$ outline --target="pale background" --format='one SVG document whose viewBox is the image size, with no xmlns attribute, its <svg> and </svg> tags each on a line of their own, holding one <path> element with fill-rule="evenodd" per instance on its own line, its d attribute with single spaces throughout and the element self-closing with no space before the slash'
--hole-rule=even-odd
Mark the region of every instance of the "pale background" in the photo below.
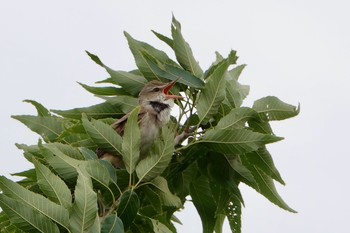
<svg viewBox="0 0 350 233">
<path fill-rule="evenodd" d="M 100 101 L 79 87 L 76 81 L 91 85 L 96 81 L 105 79 L 108 75 L 85 55 L 84 50 L 98 54 L 105 63 L 116 69 L 127 71 L 136 67 L 123 34 L 124 29 L 137 39 L 145 41 L 161 49 L 169 50 L 166 45 L 156 39 L 149 29 L 153 29 L 169 36 L 172 12 L 182 24 L 184 36 L 191 45 L 196 58 L 205 70 L 214 59 L 216 50 L 225 55 L 232 49 L 238 50 L 239 62 L 248 64 L 240 82 L 251 85 L 251 93 L 244 105 L 250 106 L 253 100 L 268 95 L 275 95 L 288 103 L 301 104 L 301 114 L 295 118 L 274 124 L 276 134 L 287 139 L 269 147 L 274 157 L 276 165 L 287 183 L 286 187 L 278 186 L 281 195 L 290 206 L 298 210 L 299 214 L 292 214 L 278 208 L 249 188 L 241 186 L 246 205 L 243 211 L 243 232 L 290 233 L 294 232 L 341 233 L 349 232 L 349 194 L 349 121 L 350 5 L 346 0 L 321 1 L 305 0 L 285 1 L 281 0 L 203 1 L 143 1 L 94 1 L 90 0 L 62 1 L 6 1 L 0 0 L 0 75 L 1 81 L 0 98 L 1 102 L 0 125 L 0 174 L 5 176 L 32 167 L 14 146 L 15 142 L 33 144 L 37 142 L 38 136 L 9 116 L 19 114 L 35 114 L 35 109 L 21 100 L 33 99 L 52 109 L 68 109 L 74 107 L 91 105 Z M 199 218 L 192 207 L 188 207 L 178 216 L 184 224 L 178 232 L 202 232 Z"/>
</svg>

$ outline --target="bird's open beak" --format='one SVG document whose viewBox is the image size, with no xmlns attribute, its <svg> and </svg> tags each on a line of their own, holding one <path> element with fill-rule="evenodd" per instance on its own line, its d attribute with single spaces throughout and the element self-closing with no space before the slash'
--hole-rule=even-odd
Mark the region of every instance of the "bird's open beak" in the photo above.
<svg viewBox="0 0 350 233">
<path fill-rule="evenodd" d="M 173 86 L 180 78 L 177 78 L 177 79 L 171 82 L 164 87 L 163 91 L 166 97 L 166 99 L 180 99 L 184 98 L 182 96 L 174 95 L 169 95 L 168 93 L 169 91 Z"/>
</svg>

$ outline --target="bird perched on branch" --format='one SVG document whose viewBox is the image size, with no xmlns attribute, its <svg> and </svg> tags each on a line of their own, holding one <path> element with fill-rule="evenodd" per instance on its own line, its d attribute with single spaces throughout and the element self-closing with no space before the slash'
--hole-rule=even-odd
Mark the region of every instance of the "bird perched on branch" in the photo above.
<svg viewBox="0 0 350 233">
<path fill-rule="evenodd" d="M 140 110 L 138 116 L 138 123 L 140 130 L 141 136 L 140 155 L 140 159 L 144 158 L 156 138 L 159 134 L 160 128 L 170 120 L 170 116 L 171 108 L 173 107 L 175 99 L 182 99 L 182 96 L 174 95 L 170 95 L 169 91 L 178 80 L 168 83 L 163 83 L 154 79 L 153 81 L 148 82 L 140 92 L 138 100 L 140 106 Z M 100 159 L 109 161 L 117 168 L 123 168 L 124 164 L 121 155 L 113 155 L 98 148 L 97 154 Z M 123 136 L 125 127 L 129 114 L 127 114 L 121 118 L 111 125 L 119 135 Z"/>
</svg>

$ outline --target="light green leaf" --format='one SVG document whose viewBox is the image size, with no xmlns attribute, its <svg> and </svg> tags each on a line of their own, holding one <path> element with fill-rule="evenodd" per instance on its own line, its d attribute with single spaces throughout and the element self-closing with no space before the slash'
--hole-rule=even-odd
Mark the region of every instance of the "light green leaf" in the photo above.
<svg viewBox="0 0 350 233">
<path fill-rule="evenodd" d="M 19 115 L 17 116 L 12 116 L 12 118 L 16 119 L 24 124 L 33 131 L 37 133 L 47 142 L 52 142 L 56 140 L 64 130 L 66 124 L 67 126 L 71 123 L 65 119 L 63 119 L 55 117 L 48 117 L 25 115 Z"/>
<path fill-rule="evenodd" d="M 79 82 L 77 83 L 82 86 L 84 89 L 93 94 L 98 95 L 107 96 L 111 96 L 126 95 L 127 93 L 126 91 L 121 88 L 113 87 L 110 86 L 106 87 L 94 87 L 83 84 Z"/>
<path fill-rule="evenodd" d="M 220 119 L 220 120 L 215 128 L 216 129 L 241 129 L 245 127 L 248 120 L 256 118 L 260 119 L 256 111 L 250 108 L 244 107 L 240 107 L 242 108 L 236 108 L 231 110 L 230 113 Z"/>
<path fill-rule="evenodd" d="M 158 176 L 148 183 L 154 187 L 154 189 L 156 192 L 160 197 L 164 206 L 171 206 L 179 208 L 183 206 L 179 197 L 171 193 L 169 189 L 168 184 L 166 179 L 160 176 Z"/>
<path fill-rule="evenodd" d="M 80 147 L 79 150 L 83 156 L 84 156 L 85 160 L 94 160 L 98 159 L 96 152 L 85 147 Z"/>
<path fill-rule="evenodd" d="M 237 66 L 228 72 L 231 79 L 233 79 L 238 80 L 240 75 L 241 75 L 242 72 L 246 65 L 245 64 Z"/>
<path fill-rule="evenodd" d="M 203 72 L 199 65 L 199 64 L 195 59 L 193 55 L 192 51 L 189 45 L 184 39 L 181 32 L 181 24 L 176 20 L 174 16 L 173 16 L 172 20 L 172 24 L 171 28 L 173 40 L 173 47 L 176 57 L 178 61 L 184 69 L 190 72 L 196 76 L 200 78 L 203 74 Z"/>
<path fill-rule="evenodd" d="M 102 226 L 101 233 L 124 233 L 124 228 L 123 223 L 120 218 L 116 215 L 109 215 L 103 222 Z"/>
<path fill-rule="evenodd" d="M 96 144 L 98 146 L 102 149 L 113 154 L 123 155 L 122 154 L 122 139 L 120 135 L 116 133 L 116 131 L 109 125 L 97 120 L 92 119 L 91 123 L 87 118 L 83 116 L 82 122 L 85 129 L 87 133 Z"/>
<path fill-rule="evenodd" d="M 9 225 L 3 228 L 0 228 L 1 230 L 0 232 L 3 233 L 25 233 L 25 232 L 18 228 L 14 225 Z"/>
<path fill-rule="evenodd" d="M 241 106 L 243 102 L 243 101 L 247 96 L 249 93 L 250 88 L 249 87 L 248 85 L 241 85 L 239 82 L 234 79 L 230 80 L 226 80 L 226 97 L 232 108 L 237 108 Z"/>
<path fill-rule="evenodd" d="M 205 176 L 201 176 L 191 183 L 190 188 L 190 194 L 192 198 L 193 203 L 197 210 L 198 214 L 199 214 L 202 221 L 202 223 L 203 233 L 213 233 L 216 222 L 215 214 L 216 208 L 216 204 L 212 195 L 208 180 Z"/>
<path fill-rule="evenodd" d="M 138 107 L 133 110 L 130 114 L 126 123 L 124 132 L 122 145 L 123 159 L 126 169 L 130 175 L 134 172 L 135 168 L 140 156 L 140 147 L 141 137 L 140 130 L 138 126 L 138 116 L 140 108 Z"/>
<path fill-rule="evenodd" d="M 117 107 L 123 111 L 123 113 L 128 113 L 138 106 L 138 99 L 134 97 L 128 96 L 124 95 L 126 96 L 105 97 L 101 97 L 109 103 L 110 103 Z"/>
<path fill-rule="evenodd" d="M 266 144 L 278 141 L 282 139 L 282 138 L 270 135 L 253 132 L 249 130 L 245 129 L 241 129 L 225 130 L 217 129 L 207 131 L 203 138 L 200 142 L 204 144 L 209 148 L 215 151 L 225 154 L 241 154 L 256 150 L 262 146 Z"/>
<path fill-rule="evenodd" d="M 140 91 L 147 82 L 147 81 L 143 76 L 134 74 L 129 72 L 121 71 L 116 71 L 110 68 L 101 62 L 101 61 L 97 56 L 86 51 L 86 52 L 90 57 L 93 60 L 99 65 L 106 69 L 106 70 L 111 76 L 111 80 L 108 81 L 111 82 L 122 87 L 123 89 L 124 90 L 134 96 L 137 96 Z"/>
<path fill-rule="evenodd" d="M 60 232 L 58 226 L 51 221 L 48 217 L 41 213 L 33 206 L 26 205 L 24 202 L 15 200 L 4 195 L 0 193 L 0 206 L 10 218 L 12 223 L 19 228 L 26 232 L 47 232 L 58 233 Z M 19 231 L 14 231 L 17 232 Z"/>
<path fill-rule="evenodd" d="M 23 102 L 29 103 L 33 105 L 36 108 L 38 116 L 39 116 L 43 117 L 48 116 L 46 117 L 51 116 L 51 115 L 48 109 L 46 108 L 41 104 L 33 100 L 24 100 Z"/>
<path fill-rule="evenodd" d="M 217 113 L 220 105 L 225 98 L 225 82 L 224 75 L 227 69 L 232 62 L 235 62 L 235 53 L 231 52 L 228 58 L 223 60 L 219 64 L 215 65 L 212 71 L 208 72 L 207 82 L 204 89 L 201 93 L 199 97 L 197 107 L 198 113 L 201 123 L 205 124 Z"/>
<path fill-rule="evenodd" d="M 68 227 L 68 210 L 61 206 L 38 194 L 33 192 L 26 189 L 20 185 L 10 180 L 3 176 L 0 176 L 0 185 L 1 189 L 6 196 L 20 202 L 24 205 L 28 205 L 32 209 L 36 211 L 62 226 L 67 229 Z M 16 203 L 10 202 L 14 205 Z"/>
<path fill-rule="evenodd" d="M 140 161 L 136 168 L 136 173 L 140 181 L 138 182 L 144 181 L 148 181 L 162 174 L 168 165 L 172 157 L 174 150 L 174 133 L 166 126 L 162 128 L 162 138 L 157 140 L 156 141 L 148 156 L 144 159 Z"/>
<path fill-rule="evenodd" d="M 156 60 L 145 51 L 143 51 L 142 54 L 145 59 L 145 62 L 149 65 L 149 69 L 150 69 L 159 77 L 169 80 L 175 80 L 179 78 L 178 82 L 194 88 L 202 88 L 204 87 L 204 83 L 202 80 L 188 72 L 182 69 L 175 66 L 170 65 L 161 63 L 161 62 Z"/>
<path fill-rule="evenodd" d="M 118 216 L 119 216 L 122 221 L 124 226 L 124 230 L 127 230 L 130 226 L 134 220 L 137 215 L 138 210 L 140 207 L 140 202 L 138 197 L 136 193 L 132 190 L 127 190 L 127 191 L 123 193 L 120 199 L 120 202 L 117 211 Z"/>
<path fill-rule="evenodd" d="M 159 39 L 164 42 L 169 46 L 172 48 L 174 47 L 174 43 L 172 39 L 157 32 L 153 30 L 151 30 L 156 36 Z"/>
<path fill-rule="evenodd" d="M 296 107 L 292 105 L 283 102 L 276 97 L 272 96 L 268 96 L 255 101 L 252 108 L 258 112 L 262 117 L 262 119 L 273 120 L 282 120 L 293 117 L 299 114 L 300 110 L 300 106 Z"/>
<path fill-rule="evenodd" d="M 71 206 L 72 202 L 72 198 L 71 193 L 69 189 L 62 179 L 61 179 L 56 175 L 49 170 L 51 169 L 49 169 L 38 161 L 34 159 L 33 162 L 34 163 L 37 176 L 37 182 L 40 188 L 45 195 L 52 201 L 64 207 L 69 210 Z"/>
<path fill-rule="evenodd" d="M 153 226 L 153 229 L 154 233 L 173 233 L 169 228 L 158 220 L 150 218 L 149 219 L 151 222 Z"/>
<path fill-rule="evenodd" d="M 110 117 L 117 118 L 125 114 L 124 113 L 124 112 L 116 106 L 110 103 L 106 102 L 103 103 L 94 105 L 93 105 L 89 107 L 77 108 L 72 109 L 68 110 L 50 110 L 53 112 L 57 114 L 66 118 L 77 119 L 81 119 L 83 113 L 87 115 L 90 118 L 98 119 L 102 118 L 106 118 Z"/>
<path fill-rule="evenodd" d="M 83 173 L 79 172 L 77 182 L 74 193 L 75 198 L 71 212 L 69 222 L 70 220 L 70 228 L 73 233 L 81 233 L 88 232 L 90 228 L 94 223 L 98 211 L 97 204 L 97 195 L 92 188 L 91 178 L 85 176 Z"/>
</svg>

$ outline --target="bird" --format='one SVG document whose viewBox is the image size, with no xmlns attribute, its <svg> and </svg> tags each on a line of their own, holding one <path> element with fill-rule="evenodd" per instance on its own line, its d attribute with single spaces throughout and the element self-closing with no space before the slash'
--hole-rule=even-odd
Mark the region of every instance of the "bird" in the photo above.
<svg viewBox="0 0 350 233">
<path fill-rule="evenodd" d="M 183 97 L 179 95 L 173 95 L 169 94 L 169 91 L 179 79 L 173 81 L 168 83 L 164 83 L 157 80 L 153 80 L 147 83 L 139 93 L 138 102 L 140 109 L 138 116 L 138 124 L 141 136 L 140 149 L 140 160 L 146 157 L 147 154 L 154 141 L 158 136 L 161 128 L 167 123 L 169 122 L 171 110 L 174 105 L 174 100 L 181 100 Z M 100 159 L 109 161 L 115 168 L 125 168 L 121 155 L 112 154 L 101 149 L 97 149 L 97 155 Z M 130 114 L 129 112 L 110 126 L 121 136 L 123 136 L 126 123 Z"/>
</svg>

